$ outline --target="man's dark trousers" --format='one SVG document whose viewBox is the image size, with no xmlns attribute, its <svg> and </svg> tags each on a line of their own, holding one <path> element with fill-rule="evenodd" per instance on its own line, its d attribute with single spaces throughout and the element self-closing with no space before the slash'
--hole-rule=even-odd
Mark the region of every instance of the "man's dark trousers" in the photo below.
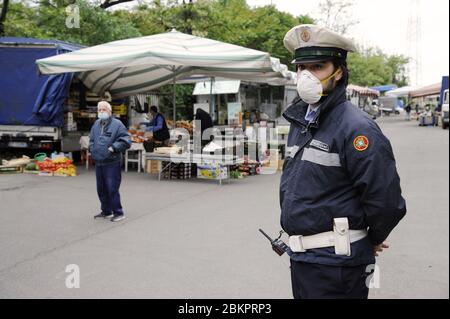
<svg viewBox="0 0 450 319">
<path fill-rule="evenodd" d="M 107 165 L 101 165 L 103 166 L 96 165 L 96 170 L 97 190 L 98 194 L 101 204 L 101 209 L 104 214 L 108 214 L 112 212 L 115 216 L 119 216 L 123 215 L 123 212 L 121 204 L 119 190 L 121 182 L 121 162 L 118 162 Z"/>
<path fill-rule="evenodd" d="M 352 267 L 331 266 L 293 261 L 291 259 L 291 278 L 293 293 L 295 299 L 367 299 L 369 291 L 366 282 L 371 272 L 366 272 L 368 265 L 363 265 Z"/>
</svg>

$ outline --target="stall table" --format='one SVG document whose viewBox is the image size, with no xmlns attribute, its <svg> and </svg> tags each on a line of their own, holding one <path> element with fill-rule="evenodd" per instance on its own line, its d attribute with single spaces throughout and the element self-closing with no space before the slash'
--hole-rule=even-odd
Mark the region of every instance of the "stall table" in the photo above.
<svg viewBox="0 0 450 319">
<path fill-rule="evenodd" d="M 81 149 L 81 152 L 85 152 L 86 156 L 86 169 L 89 169 L 89 159 L 90 155 L 89 148 L 89 136 L 81 136 L 79 141 Z"/>
<path fill-rule="evenodd" d="M 137 163 L 138 165 L 138 172 L 140 173 L 141 171 L 143 155 L 145 153 L 145 149 L 143 145 L 143 143 L 132 143 L 131 147 L 125 152 L 125 172 L 128 172 L 128 164 L 131 163 Z M 131 153 L 137 153 L 137 158 L 130 158 L 129 155 Z"/>
<path fill-rule="evenodd" d="M 244 159 L 236 158 L 235 156 L 227 155 L 216 155 L 194 154 L 162 154 L 152 152 L 154 153 L 146 153 L 145 157 L 147 161 L 148 160 L 166 162 L 170 163 L 164 166 L 161 165 L 161 169 L 158 173 L 158 179 L 161 180 L 161 176 L 164 171 L 171 168 L 171 163 L 181 163 L 203 165 L 216 165 L 223 166 L 227 167 L 228 171 L 230 166 L 238 165 L 244 163 Z M 218 179 L 221 186 L 223 179 L 220 173 Z M 228 181 L 230 181 L 230 175 L 228 172 L 227 177 Z"/>
<path fill-rule="evenodd" d="M 142 143 L 132 143 L 131 147 L 125 153 L 125 172 L 128 172 L 128 164 L 131 163 L 137 163 L 138 165 L 138 172 L 140 172 L 141 171 L 142 163 L 144 157 L 145 149 Z M 86 169 L 90 168 L 89 167 L 89 158 L 91 154 L 90 155 L 89 148 L 89 136 L 82 136 L 79 141 L 81 147 L 81 151 L 87 152 L 86 153 Z M 137 159 L 130 159 L 128 154 L 132 152 L 136 152 L 137 154 Z"/>
</svg>

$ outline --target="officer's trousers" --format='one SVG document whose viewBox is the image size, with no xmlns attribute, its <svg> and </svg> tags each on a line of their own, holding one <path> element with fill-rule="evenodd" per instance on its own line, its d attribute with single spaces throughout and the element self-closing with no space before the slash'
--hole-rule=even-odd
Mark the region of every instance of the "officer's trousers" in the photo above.
<svg viewBox="0 0 450 319">
<path fill-rule="evenodd" d="M 104 214 L 108 214 L 112 212 L 116 216 L 124 215 L 121 204 L 119 190 L 121 182 L 121 162 L 117 162 L 111 164 L 102 166 L 96 165 L 96 169 L 97 191 L 101 204 L 101 209 Z"/>
<path fill-rule="evenodd" d="M 365 272 L 367 265 L 352 267 L 331 266 L 325 265 L 299 262 L 291 260 L 291 279 L 294 299 L 367 299 L 369 290 L 366 281 L 370 273 Z"/>
</svg>

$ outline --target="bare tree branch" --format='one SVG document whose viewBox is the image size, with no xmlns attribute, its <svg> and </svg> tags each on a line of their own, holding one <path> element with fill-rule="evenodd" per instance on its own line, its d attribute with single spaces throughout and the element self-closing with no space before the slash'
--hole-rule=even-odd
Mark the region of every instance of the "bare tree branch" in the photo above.
<svg viewBox="0 0 450 319">
<path fill-rule="evenodd" d="M 353 20 L 350 15 L 348 11 L 354 4 L 352 0 L 323 0 L 320 4 L 320 9 L 322 17 L 320 20 L 325 26 L 336 32 L 343 34 L 347 32 L 350 27 L 358 23 L 358 21 Z"/>
<path fill-rule="evenodd" d="M 52 3 L 48 0 L 40 0 L 38 1 L 34 1 L 35 4 L 39 3 L 40 6 L 50 7 L 57 8 L 57 4 L 54 4 Z"/>
</svg>

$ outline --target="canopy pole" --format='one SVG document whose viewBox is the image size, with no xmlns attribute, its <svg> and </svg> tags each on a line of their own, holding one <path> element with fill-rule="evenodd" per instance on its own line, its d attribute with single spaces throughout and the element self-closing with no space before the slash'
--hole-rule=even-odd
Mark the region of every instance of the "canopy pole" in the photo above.
<svg viewBox="0 0 450 319">
<path fill-rule="evenodd" d="M 213 85 L 214 77 L 211 77 L 210 80 L 210 96 L 209 101 L 210 107 L 210 113 L 212 116 L 213 120 L 215 120 L 215 110 L 213 104 L 213 95 L 212 97 L 213 89 Z"/>
<path fill-rule="evenodd" d="M 177 128 L 176 127 L 176 74 L 173 79 L 173 129 Z M 175 72 L 176 67 L 174 65 L 173 70 L 174 74 Z"/>
<path fill-rule="evenodd" d="M 212 117 L 216 117 L 214 115 L 212 104 L 212 77 L 210 79 L 210 92 L 209 101 L 210 107 L 209 105 L 210 113 L 214 116 Z"/>
</svg>

